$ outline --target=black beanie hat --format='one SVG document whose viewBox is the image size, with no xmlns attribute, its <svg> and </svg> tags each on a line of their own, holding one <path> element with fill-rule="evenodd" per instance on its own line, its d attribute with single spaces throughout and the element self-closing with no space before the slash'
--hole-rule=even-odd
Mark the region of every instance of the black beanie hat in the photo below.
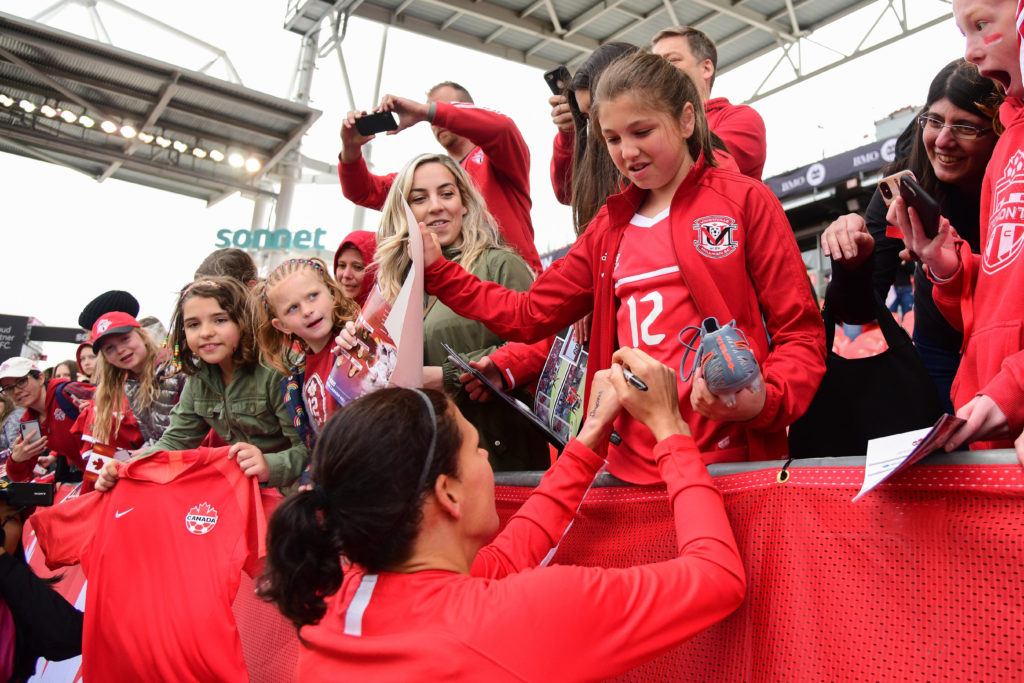
<svg viewBox="0 0 1024 683">
<path fill-rule="evenodd" d="M 91 330 L 96 321 L 104 314 L 112 312 L 123 312 L 133 317 L 137 317 L 140 309 L 140 305 L 136 298 L 127 291 L 111 290 L 101 294 L 88 303 L 83 309 L 78 319 L 79 326 L 87 330 Z"/>
</svg>

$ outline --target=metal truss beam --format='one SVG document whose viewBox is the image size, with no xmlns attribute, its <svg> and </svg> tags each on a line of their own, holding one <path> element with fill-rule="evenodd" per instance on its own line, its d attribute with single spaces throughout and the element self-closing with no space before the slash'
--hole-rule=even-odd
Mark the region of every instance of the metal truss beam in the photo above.
<svg viewBox="0 0 1024 683">
<path fill-rule="evenodd" d="M 905 38 L 947 21 L 953 14 L 948 11 L 916 25 L 910 24 L 905 0 L 889 0 L 870 27 L 866 30 L 852 52 L 844 53 L 806 37 L 784 46 L 782 53 L 765 75 L 755 91 L 745 102 L 751 103 L 777 93 L 791 86 L 813 78 L 861 57 L 891 45 Z M 803 55 L 803 42 L 810 43 L 834 52 L 837 56 L 834 60 L 810 69 L 805 65 Z M 894 15 L 901 29 L 898 33 L 877 42 L 869 43 L 870 38 L 883 18 L 890 13 Z M 769 88 L 765 88 L 768 82 L 784 64 L 788 64 L 791 75 L 788 79 Z M 948 0 L 935 0 L 935 4 L 950 6 Z"/>
</svg>

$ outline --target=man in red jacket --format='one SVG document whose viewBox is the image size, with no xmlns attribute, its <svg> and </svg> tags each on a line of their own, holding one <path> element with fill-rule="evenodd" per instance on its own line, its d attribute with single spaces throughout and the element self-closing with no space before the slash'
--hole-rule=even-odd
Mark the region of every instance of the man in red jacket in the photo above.
<svg viewBox="0 0 1024 683">
<path fill-rule="evenodd" d="M 433 87 L 428 93 L 428 102 L 422 103 L 386 94 L 377 110 L 394 112 L 399 118 L 398 129 L 388 134 L 396 134 L 422 121 L 429 121 L 435 137 L 451 157 L 459 161 L 483 196 L 503 238 L 538 273 L 542 267 L 534 242 L 534 233 L 530 212 L 532 204 L 529 183 L 530 160 L 528 147 L 520 131 L 510 118 L 495 111 L 477 107 L 464 87 L 452 82 L 444 82 Z M 344 196 L 355 204 L 376 210 L 382 208 L 396 174 L 379 176 L 370 174 L 360 149 L 375 136 L 362 136 L 355 127 L 355 121 L 367 112 L 349 112 L 341 130 L 342 148 L 338 170 Z"/>
<path fill-rule="evenodd" d="M 766 157 L 766 130 L 762 117 L 752 108 L 745 105 L 733 105 L 724 97 L 710 98 L 717 67 L 717 49 L 713 41 L 702 31 L 688 26 L 676 26 L 659 31 L 652 40 L 652 52 L 664 57 L 693 80 L 702 96 L 710 129 L 724 142 L 742 173 L 757 180 L 761 180 Z"/>
</svg>

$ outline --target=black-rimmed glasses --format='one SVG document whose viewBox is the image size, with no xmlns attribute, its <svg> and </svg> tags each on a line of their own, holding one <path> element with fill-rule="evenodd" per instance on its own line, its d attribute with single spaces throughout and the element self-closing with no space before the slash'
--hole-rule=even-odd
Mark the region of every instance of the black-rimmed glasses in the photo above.
<svg viewBox="0 0 1024 683">
<path fill-rule="evenodd" d="M 9 395 L 22 388 L 25 387 L 29 379 L 28 374 L 14 383 L 7 386 L 0 385 L 0 394 Z"/>
</svg>

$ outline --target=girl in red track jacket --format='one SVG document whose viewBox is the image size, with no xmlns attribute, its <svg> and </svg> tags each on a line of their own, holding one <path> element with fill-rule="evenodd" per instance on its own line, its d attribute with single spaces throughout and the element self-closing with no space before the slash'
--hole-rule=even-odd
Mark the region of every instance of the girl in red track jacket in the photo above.
<svg viewBox="0 0 1024 683">
<path fill-rule="evenodd" d="M 388 388 L 360 398 L 333 415 L 318 443 L 314 463 L 314 489 L 285 499 L 271 519 L 268 537 L 268 571 L 261 588 L 302 631 L 299 680 L 374 680 L 598 681 L 613 677 L 672 648 L 731 613 L 742 600 L 745 588 L 744 570 L 722 502 L 677 411 L 674 371 L 636 350 L 622 350 L 615 359 L 649 382 L 649 393 L 627 386 L 620 365 L 597 376 L 587 422 L 537 489 L 491 544 L 485 545 L 497 530 L 493 475 L 475 430 L 440 392 Z M 675 517 L 679 556 L 669 561 L 621 569 L 547 564 L 604 461 L 593 450 L 607 435 L 620 403 L 656 433 L 655 456 Z M 354 562 L 343 568 L 340 554 Z"/>
<path fill-rule="evenodd" d="M 556 268 L 545 270 L 527 292 L 519 293 L 479 281 L 444 259 L 428 244 L 425 269 L 427 290 L 461 315 L 478 319 L 507 340 L 531 342 L 549 335 L 593 310 L 588 376 L 607 366 L 616 347 L 639 347 L 668 365 L 679 367 L 683 351 L 679 332 L 709 316 L 735 323 L 746 334 L 763 373 L 765 390 L 756 394 L 744 389 L 731 409 L 709 392 L 702 378 L 679 383 L 680 407 L 706 462 L 782 458 L 787 452 L 785 428 L 807 409 L 825 370 L 824 330 L 798 248 L 779 202 L 763 184 L 715 165 L 708 128 L 693 84 L 660 57 L 634 54 L 613 64 L 602 76 L 595 93 L 592 127 L 604 137 L 610 156 L 631 185 L 621 194 L 612 196 Z M 651 483 L 659 478 L 650 456 L 653 443 L 650 434 L 623 415 L 616 426 L 623 443 L 609 448 L 609 472 L 634 483 Z"/>
</svg>

